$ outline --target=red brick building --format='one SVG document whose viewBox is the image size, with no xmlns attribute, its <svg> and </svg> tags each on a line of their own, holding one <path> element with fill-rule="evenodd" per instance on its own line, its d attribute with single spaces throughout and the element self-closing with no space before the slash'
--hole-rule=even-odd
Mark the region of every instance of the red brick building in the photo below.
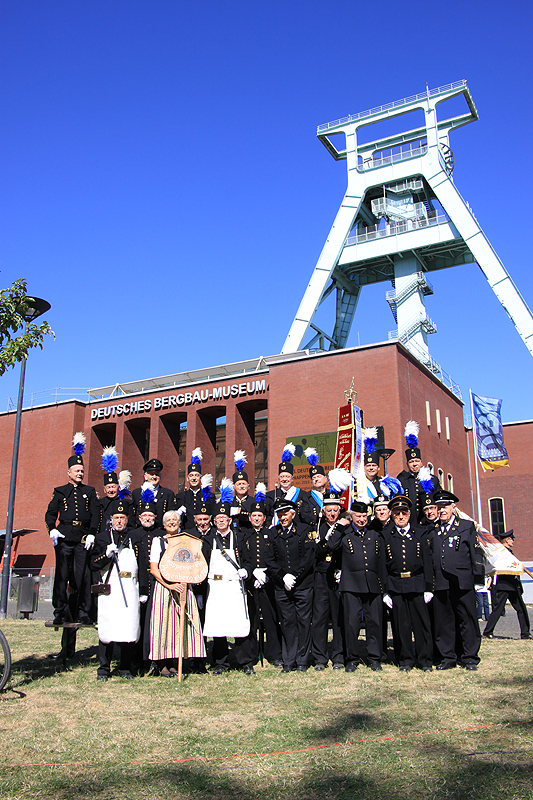
<svg viewBox="0 0 533 800">
<path fill-rule="evenodd" d="M 23 410 L 14 527 L 38 528 L 39 533 L 24 537 L 19 546 L 20 563 L 53 566 L 53 549 L 42 520 L 54 486 L 65 483 L 73 433 L 83 430 L 87 437 L 85 482 L 102 491 L 101 453 L 104 446 L 114 444 L 119 452 L 119 469 L 131 469 L 134 488 L 142 483 L 142 465 L 148 457 L 158 457 L 164 464 L 162 484 L 176 491 L 182 488 L 192 449 L 201 446 L 204 455 L 202 471 L 216 474 L 217 486 L 222 476 L 233 472 L 233 464 L 225 465 L 225 454 L 241 448 L 247 453 L 250 483 L 261 479 L 273 488 L 284 444 L 293 437 L 307 437 L 336 431 L 338 409 L 353 378 L 365 425 L 384 426 L 385 446 L 396 451 L 387 463 L 389 474 L 395 475 L 405 467 L 403 429 L 409 418 L 419 421 L 422 456 L 439 475 L 442 485 L 454 489 L 466 511 L 472 511 L 467 446 L 461 400 L 396 341 L 329 352 L 302 352 L 271 357 L 90 391 L 91 402 L 73 400 Z M 0 454 L 0 515 L 6 515 L 15 412 L 0 414 L 0 436 L 4 445 Z"/>
</svg>

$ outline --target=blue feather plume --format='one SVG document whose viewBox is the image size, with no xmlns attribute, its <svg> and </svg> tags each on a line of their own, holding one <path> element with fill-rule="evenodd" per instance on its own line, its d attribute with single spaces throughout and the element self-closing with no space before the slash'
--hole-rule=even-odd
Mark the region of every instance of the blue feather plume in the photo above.
<svg viewBox="0 0 533 800">
<path fill-rule="evenodd" d="M 152 488 L 147 487 L 142 489 L 141 495 L 141 499 L 143 503 L 153 503 L 155 498 L 154 497 L 154 493 Z"/>
<path fill-rule="evenodd" d="M 315 448 L 308 447 L 304 452 L 304 454 L 309 464 L 312 466 L 316 465 L 319 461 L 319 456 Z"/>
<path fill-rule="evenodd" d="M 131 492 L 129 488 L 125 487 L 120 489 L 119 490 L 118 495 L 120 499 L 131 498 Z"/>
<path fill-rule="evenodd" d="M 195 448 L 192 453 L 191 456 L 191 464 L 196 464 L 201 465 L 202 456 L 202 452 L 200 448 Z"/>
<path fill-rule="evenodd" d="M 282 455 L 282 462 L 291 462 L 293 457 L 295 453 L 295 447 L 292 443 L 288 443 L 283 450 Z"/>
<path fill-rule="evenodd" d="M 115 447 L 105 447 L 102 454 L 101 461 L 101 466 L 103 471 L 107 473 L 113 472 L 117 469 L 118 465 L 118 454 Z"/>
<path fill-rule="evenodd" d="M 243 471 L 247 461 L 244 451 L 240 450 L 236 450 L 234 454 L 234 461 L 235 467 L 237 471 Z"/>
<path fill-rule="evenodd" d="M 86 439 L 85 435 L 81 432 L 77 432 L 73 438 L 73 450 L 76 456 L 81 456 L 85 451 L 86 447 L 85 442 L 86 444 Z"/>
<path fill-rule="evenodd" d="M 224 478 L 220 485 L 221 494 L 220 495 L 220 502 L 225 504 L 229 503 L 230 505 L 233 501 L 234 497 L 234 486 L 230 479 Z"/>
<path fill-rule="evenodd" d="M 203 487 L 202 488 L 202 497 L 205 503 L 213 499 L 213 494 L 210 486 L 205 486 Z"/>
<path fill-rule="evenodd" d="M 418 446 L 418 442 L 419 426 L 417 422 L 411 419 L 405 426 L 404 432 L 406 444 L 408 448 L 415 448 Z"/>
<path fill-rule="evenodd" d="M 384 484 L 387 488 L 392 496 L 403 493 L 403 489 L 402 485 L 399 480 L 391 476 L 385 476 L 380 482 L 382 489 Z"/>
<path fill-rule="evenodd" d="M 423 490 L 427 493 L 432 493 L 434 490 L 434 484 L 433 477 L 428 467 L 422 467 L 418 474 L 418 479 L 419 483 Z"/>
</svg>

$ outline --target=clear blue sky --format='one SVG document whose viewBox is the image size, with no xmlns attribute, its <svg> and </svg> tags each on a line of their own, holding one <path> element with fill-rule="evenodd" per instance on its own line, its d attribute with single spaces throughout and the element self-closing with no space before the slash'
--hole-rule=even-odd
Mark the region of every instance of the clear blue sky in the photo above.
<svg viewBox="0 0 533 800">
<path fill-rule="evenodd" d="M 58 338 L 29 357 L 25 395 L 57 387 L 93 387 L 279 353 L 347 185 L 345 162 L 336 163 L 316 138 L 316 125 L 443 84 L 466 77 L 481 119 L 451 135 L 456 161 L 455 180 L 529 305 L 533 306 L 529 217 L 532 186 L 531 4 L 520 2 L 375 3 L 340 0 L 284 2 L 89 0 L 42 2 L 5 2 L 0 12 L 0 189 L 0 281 L 3 287 L 24 276 L 30 292 L 52 302 L 48 318 Z M 430 351 L 467 393 L 470 386 L 478 393 L 503 398 L 503 420 L 533 418 L 533 360 L 476 265 L 431 274 L 435 295 L 427 300 L 428 315 L 438 324 L 438 333 L 430 338 Z M 363 290 L 349 345 L 385 340 L 395 324 L 385 299 L 388 283 Z M 17 392 L 18 367 L 1 380 L 0 411 Z"/>
</svg>

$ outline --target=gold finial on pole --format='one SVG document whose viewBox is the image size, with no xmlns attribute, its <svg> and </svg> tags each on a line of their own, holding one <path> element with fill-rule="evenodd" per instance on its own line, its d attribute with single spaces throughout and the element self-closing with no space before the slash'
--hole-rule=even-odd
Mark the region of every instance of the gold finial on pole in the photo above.
<svg viewBox="0 0 533 800">
<path fill-rule="evenodd" d="M 345 390 L 344 392 L 345 396 L 345 399 L 347 403 L 352 403 L 357 400 L 357 393 L 354 389 L 354 377 L 352 377 L 351 385 L 349 390 Z"/>
</svg>

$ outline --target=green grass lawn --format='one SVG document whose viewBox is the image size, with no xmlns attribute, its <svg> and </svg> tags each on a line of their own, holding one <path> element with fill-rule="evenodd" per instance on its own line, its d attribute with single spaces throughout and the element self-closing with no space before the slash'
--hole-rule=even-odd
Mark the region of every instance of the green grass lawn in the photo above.
<svg viewBox="0 0 533 800">
<path fill-rule="evenodd" d="M 116 676 L 104 684 L 96 684 L 96 631 L 85 630 L 78 633 L 78 656 L 67 670 L 49 656 L 59 650 L 60 634 L 45 628 L 43 622 L 6 620 L 1 623 L 12 649 L 14 666 L 9 689 L 0 695 L 0 798 L 98 798 L 102 800 L 192 798 L 249 799 L 416 800 L 533 798 L 533 642 L 514 640 L 483 641 L 479 671 L 413 672 L 404 675 L 388 664 L 380 674 L 361 667 L 353 674 L 335 671 L 280 674 L 279 669 L 258 667 L 256 677 L 234 672 L 221 676 L 188 676 L 181 685 L 175 680 L 147 677 L 128 682 Z"/>
</svg>

